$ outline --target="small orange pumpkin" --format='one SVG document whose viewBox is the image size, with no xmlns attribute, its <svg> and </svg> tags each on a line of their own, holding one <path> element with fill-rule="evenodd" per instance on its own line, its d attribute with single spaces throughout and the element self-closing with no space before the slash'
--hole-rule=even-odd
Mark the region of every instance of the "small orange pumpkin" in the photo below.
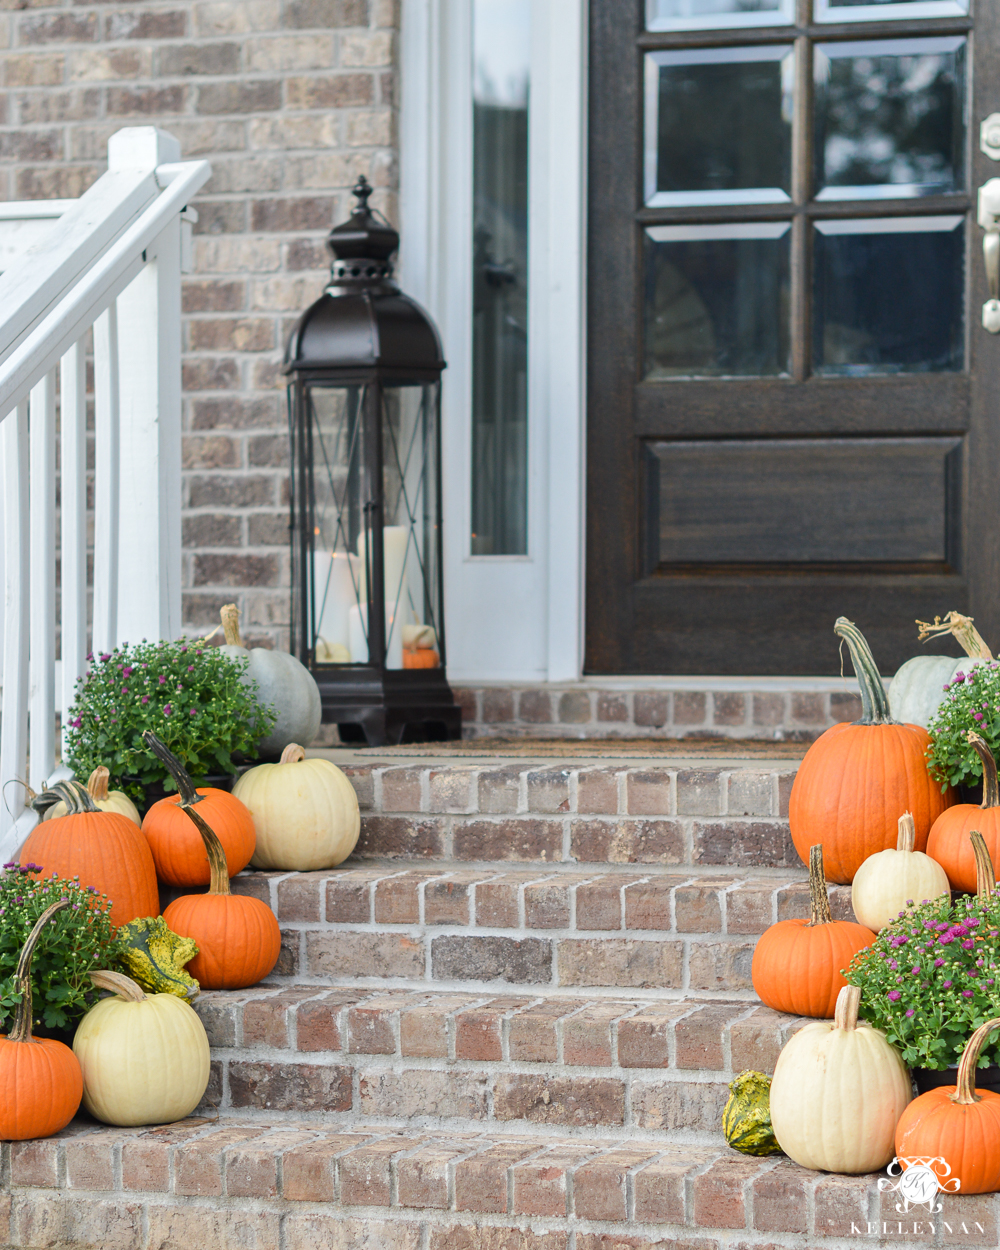
<svg viewBox="0 0 1000 1250">
<path fill-rule="evenodd" d="M 958 1180 L 959 1186 L 948 1186 L 962 1194 L 990 1193 L 1000 1189 L 1000 1095 L 989 1090 L 976 1091 L 975 1071 L 981 1049 L 989 1034 L 1000 1027 L 1000 1019 L 990 1019 L 975 1031 L 969 1039 L 959 1064 L 956 1083 L 929 1090 L 909 1104 L 897 1124 L 895 1136 L 895 1153 L 904 1166 L 909 1159 L 944 1159 L 950 1169 L 946 1181 Z"/>
<path fill-rule="evenodd" d="M 159 879 L 166 884 L 186 887 L 209 884 L 211 867 L 198 831 L 182 809 L 180 795 L 169 795 L 152 805 L 142 822 L 142 831 L 149 844 Z M 231 876 L 244 869 L 252 857 L 257 843 L 252 813 L 240 800 L 222 789 L 206 787 L 196 790 L 202 801 L 199 806 L 199 812 L 215 833 L 223 847 Z"/>
<path fill-rule="evenodd" d="M 436 650 L 429 648 L 419 648 L 412 650 L 404 648 L 402 653 L 404 669 L 428 669 L 440 667 L 440 658 Z"/>
<path fill-rule="evenodd" d="M 277 920 L 269 907 L 257 898 L 231 894 L 225 853 L 219 839 L 198 811 L 198 806 L 208 801 L 195 792 L 190 778 L 178 760 L 152 732 L 144 731 L 143 738 L 149 748 L 166 766 L 177 783 L 180 809 L 196 827 L 201 837 L 211 870 L 208 894 L 187 895 L 173 901 L 164 912 L 163 920 L 174 933 L 194 940 L 200 950 L 187 966 L 187 971 L 206 989 L 237 989 L 254 985 L 272 970 L 280 954 L 281 934 Z"/>
<path fill-rule="evenodd" d="M 62 1130 L 78 1111 L 83 1092 L 83 1078 L 80 1064 L 72 1050 L 60 1041 L 32 1037 L 33 1003 L 31 981 L 31 962 L 34 949 L 43 928 L 54 915 L 70 905 L 70 900 L 64 899 L 49 906 L 37 920 L 21 951 L 15 973 L 15 984 L 21 995 L 9 1035 L 0 1036 L 0 1140 L 21 1140 L 48 1137 Z"/>
<path fill-rule="evenodd" d="M 840 616 L 835 625 L 835 633 L 847 643 L 862 695 L 863 713 L 860 722 L 833 725 L 810 746 L 795 776 L 789 803 L 790 832 L 799 855 L 806 862 L 810 845 L 822 842 L 828 880 L 849 885 L 861 863 L 872 854 L 896 847 L 898 813 L 909 810 L 915 819 L 915 850 L 924 851 L 931 825 L 954 800 L 950 788 L 944 795 L 927 771 L 925 753 L 931 741 L 926 730 L 916 725 L 902 725 L 892 720 L 885 690 L 867 642 L 853 623 Z"/>
<path fill-rule="evenodd" d="M 780 921 L 767 929 L 756 944 L 751 971 L 753 987 L 763 1003 L 774 1010 L 796 1015 L 828 1019 L 833 1017 L 839 992 L 847 983 L 841 972 L 850 962 L 856 952 L 871 945 L 877 937 L 872 931 L 854 922 L 833 920 L 824 876 L 823 847 L 818 844 L 811 848 L 809 859 L 811 917 L 808 921 L 798 918 Z"/>
<path fill-rule="evenodd" d="M 995 760 L 987 744 L 981 736 L 970 730 L 966 737 L 981 759 L 983 768 L 983 804 L 956 804 L 940 814 L 932 825 L 927 843 L 927 854 L 940 863 L 946 872 L 952 889 L 969 892 L 976 888 L 977 873 L 976 864 L 968 834 L 974 829 L 981 831 L 995 872 L 1000 866 L 1000 791 Z"/>
</svg>

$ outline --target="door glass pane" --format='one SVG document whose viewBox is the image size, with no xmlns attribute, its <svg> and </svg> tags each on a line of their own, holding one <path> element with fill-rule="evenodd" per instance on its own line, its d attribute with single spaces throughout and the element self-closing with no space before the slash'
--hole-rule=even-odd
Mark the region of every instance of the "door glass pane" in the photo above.
<svg viewBox="0 0 1000 1250">
<path fill-rule="evenodd" d="M 966 15 L 969 11 L 969 0 L 814 0 L 815 21 L 822 22 L 877 21 Z"/>
<path fill-rule="evenodd" d="M 644 373 L 647 380 L 679 376 L 751 376 L 783 374 L 788 370 L 789 222 L 722 225 L 652 227 L 646 230 L 644 304 Z"/>
<path fill-rule="evenodd" d="M 645 92 L 645 204 L 652 206 L 789 201 L 794 77 L 794 53 L 787 45 L 651 53 L 646 56 Z"/>
<path fill-rule="evenodd" d="M 646 28 L 651 31 L 666 30 L 701 29 L 738 26 L 778 25 L 791 22 L 793 15 L 793 0 L 646 0 Z"/>
<path fill-rule="evenodd" d="M 528 225 L 528 111 L 530 42 L 530 0 L 474 0 L 473 203 L 474 225 L 472 480 L 472 555 L 527 553 L 527 393 Z"/>
<path fill-rule="evenodd" d="M 815 48 L 817 181 L 820 199 L 899 197 L 951 192 L 963 187 L 965 39 L 959 37 L 819 45 Z"/>
<path fill-rule="evenodd" d="M 963 217 L 952 216 L 935 218 L 920 217 L 817 222 L 814 238 L 814 357 L 816 373 L 854 375 L 959 370 L 962 366 L 962 297 L 964 274 Z"/>
</svg>

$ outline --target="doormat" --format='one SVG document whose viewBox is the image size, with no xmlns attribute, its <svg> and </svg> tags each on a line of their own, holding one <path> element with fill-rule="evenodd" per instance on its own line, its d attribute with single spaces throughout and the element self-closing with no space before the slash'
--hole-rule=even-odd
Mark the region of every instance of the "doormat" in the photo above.
<svg viewBox="0 0 1000 1250">
<path fill-rule="evenodd" d="M 525 738 L 479 738 L 454 741 L 379 747 L 367 747 L 351 744 L 326 748 L 330 753 L 349 752 L 358 758 L 412 756 L 453 759 L 484 758 L 649 758 L 678 757 L 686 759 L 716 758 L 801 759 L 809 748 L 808 742 L 720 738 L 593 738 L 589 739 Z"/>
</svg>

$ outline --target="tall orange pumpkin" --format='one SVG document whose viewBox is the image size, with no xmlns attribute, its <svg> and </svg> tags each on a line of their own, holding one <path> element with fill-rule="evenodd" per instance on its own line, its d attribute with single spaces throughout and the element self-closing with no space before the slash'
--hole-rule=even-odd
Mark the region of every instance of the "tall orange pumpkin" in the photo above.
<svg viewBox="0 0 1000 1250">
<path fill-rule="evenodd" d="M 840 616 L 835 625 L 835 633 L 847 643 L 861 692 L 864 714 L 859 722 L 837 724 L 826 731 L 808 750 L 795 776 L 789 804 L 790 833 L 800 857 L 807 863 L 809 846 L 822 843 L 828 880 L 849 885 L 861 863 L 872 854 L 896 847 L 898 814 L 907 810 L 913 814 L 916 834 L 915 849 L 923 852 L 932 823 L 954 800 L 950 789 L 943 794 L 928 773 L 925 753 L 931 739 L 920 726 L 899 724 L 891 719 L 886 693 L 867 642 L 853 623 Z"/>
<path fill-rule="evenodd" d="M 981 832 L 995 872 L 1000 868 L 1000 790 L 994 758 L 986 742 L 976 733 L 970 730 L 966 737 L 981 759 L 983 768 L 983 804 L 955 804 L 939 815 L 931 828 L 927 843 L 927 854 L 943 866 L 953 890 L 971 892 L 976 889 L 977 877 L 976 861 L 968 835 L 973 829 Z"/>
<path fill-rule="evenodd" d="M 196 793 L 190 778 L 176 758 L 152 732 L 144 731 L 143 740 L 166 766 L 177 783 L 180 809 L 198 829 L 212 870 L 208 894 L 187 895 L 173 901 L 164 912 L 163 920 L 174 933 L 194 940 L 200 951 L 187 965 L 187 971 L 206 989 L 236 989 L 254 985 L 272 970 L 280 954 L 281 937 L 279 925 L 271 909 L 258 898 L 231 894 L 225 853 L 219 840 L 197 809 L 206 800 Z"/>
<path fill-rule="evenodd" d="M 871 945 L 876 939 L 875 933 L 855 922 L 833 920 L 824 876 L 823 847 L 817 844 L 809 851 L 811 915 L 809 921 L 799 918 L 781 921 L 769 927 L 758 940 L 754 951 L 751 972 L 754 989 L 765 1006 L 795 1015 L 828 1019 L 833 1017 L 839 992 L 847 983 L 841 972 L 850 962 L 856 952 Z"/>
<path fill-rule="evenodd" d="M 958 1068 L 956 1084 L 938 1087 L 921 1095 L 909 1104 L 897 1124 L 895 1138 L 896 1155 L 900 1159 L 944 1159 L 949 1166 L 948 1181 L 958 1180 L 959 1186 L 949 1186 L 961 1194 L 989 1193 L 1000 1189 L 1000 1095 L 989 1090 L 976 1091 L 974 1077 L 980 1051 L 989 1034 L 1000 1027 L 1000 1019 L 990 1019 L 974 1032 L 968 1041 Z"/>
<path fill-rule="evenodd" d="M 78 876 L 81 886 L 92 887 L 112 901 L 110 919 L 117 927 L 137 918 L 157 916 L 160 909 L 155 867 L 150 849 L 138 826 L 127 817 L 115 812 L 99 810 L 85 787 L 76 781 L 59 782 L 39 800 L 65 801 L 68 814 L 38 823 L 22 847 L 19 862 L 40 864 L 46 874 L 72 879 Z"/>
<path fill-rule="evenodd" d="M 72 1050 L 60 1041 L 32 1037 L 33 1003 L 31 981 L 31 959 L 41 931 L 54 915 L 71 904 L 66 899 L 50 905 L 39 917 L 22 949 L 15 972 L 15 984 L 21 995 L 9 1035 L 0 1036 L 0 1140 L 22 1140 L 52 1136 L 66 1126 L 79 1108 L 83 1091 L 83 1078 L 80 1064 Z"/>
<path fill-rule="evenodd" d="M 159 879 L 167 884 L 186 887 L 208 884 L 210 880 L 209 862 L 199 831 L 182 809 L 180 795 L 170 795 L 152 805 L 142 822 L 142 831 L 150 846 Z M 196 790 L 203 801 L 199 805 L 199 812 L 215 833 L 224 848 L 230 877 L 246 867 L 254 853 L 256 838 L 253 816 L 241 800 L 221 789 L 207 787 Z"/>
</svg>

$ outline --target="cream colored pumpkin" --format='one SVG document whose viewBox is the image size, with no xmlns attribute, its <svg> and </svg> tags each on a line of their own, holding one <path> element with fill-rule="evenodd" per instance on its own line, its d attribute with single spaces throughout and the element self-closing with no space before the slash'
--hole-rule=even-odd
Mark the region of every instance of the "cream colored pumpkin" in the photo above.
<svg viewBox="0 0 1000 1250">
<path fill-rule="evenodd" d="M 101 1000 L 81 1019 L 72 1047 L 83 1069 L 83 1106 L 102 1122 L 120 1126 L 172 1123 L 189 1115 L 203 1098 L 210 1076 L 210 1050 L 206 1031 L 198 1015 L 186 1001 L 173 994 L 145 995 L 137 984 L 121 974 L 103 971 L 90 974 L 97 988 L 111 989 L 115 996 Z"/>
<path fill-rule="evenodd" d="M 91 773 L 87 783 L 87 790 L 99 810 L 114 812 L 125 816 L 141 827 L 141 818 L 135 806 L 125 793 L 119 790 L 108 791 L 109 771 L 105 766 L 100 766 Z M 65 801 L 60 801 L 45 811 L 42 820 L 50 820 L 66 815 L 68 810 Z"/>
<path fill-rule="evenodd" d="M 335 867 L 348 857 L 356 845 L 360 830 L 359 806 L 354 789 L 344 773 L 331 762 L 321 758 L 306 759 L 302 748 L 293 742 L 284 749 L 279 763 L 259 765 L 241 776 L 231 792 L 251 810 L 257 835 L 255 852 L 251 862 L 254 868 L 304 871 Z"/>
<path fill-rule="evenodd" d="M 814 1021 L 792 1036 L 779 1055 L 771 1085 L 770 1110 L 773 1129 L 780 1146 L 793 1161 L 810 1169 L 852 1174 L 880 1171 L 893 1157 L 895 1126 L 911 1098 L 911 1080 L 898 1051 L 886 1040 L 884 1033 L 857 1019 L 860 990 L 848 984 L 839 993 L 834 1021 Z"/>
<path fill-rule="evenodd" d="M 900 817 L 898 824 L 897 848 L 885 850 L 872 855 L 861 864 L 852 882 L 852 904 L 855 915 L 860 923 L 875 932 L 880 931 L 910 905 L 933 899 L 950 892 L 949 878 L 942 865 L 925 853 L 915 851 L 915 827 L 912 815 L 907 812 Z"/>
<path fill-rule="evenodd" d="M 959 672 L 969 672 L 975 667 L 992 659 L 991 651 L 974 626 L 973 619 L 952 611 L 931 623 L 917 621 L 920 641 L 947 635 L 953 636 L 967 653 L 960 660 L 950 656 L 931 655 L 917 656 L 905 662 L 897 671 L 890 684 L 888 694 L 891 715 L 901 723 L 918 725 L 926 729 L 935 716 L 945 696 L 943 687 L 951 682 Z"/>
</svg>

